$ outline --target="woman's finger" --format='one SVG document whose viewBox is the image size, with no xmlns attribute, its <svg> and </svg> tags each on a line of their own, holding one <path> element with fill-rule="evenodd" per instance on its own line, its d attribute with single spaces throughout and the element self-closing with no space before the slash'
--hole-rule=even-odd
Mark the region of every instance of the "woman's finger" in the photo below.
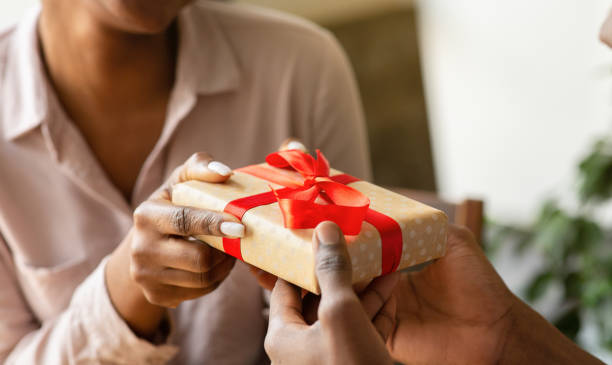
<svg viewBox="0 0 612 365">
<path fill-rule="evenodd" d="M 211 156 L 204 152 L 199 152 L 194 154 L 183 164 L 175 169 L 171 174 L 167 181 L 157 190 L 152 194 L 151 199 L 155 199 L 171 201 L 172 189 L 174 185 L 184 182 L 192 180 L 214 183 L 222 183 L 228 180 L 234 172 L 229 167 L 221 162 L 214 160 Z"/>
<path fill-rule="evenodd" d="M 151 303 L 160 306 L 170 308 L 175 308 L 184 301 L 196 299 L 208 294 L 215 290 L 222 282 L 218 282 L 206 288 L 188 288 L 169 285 L 159 284 L 153 289 L 145 289 L 143 292 L 147 300 Z"/>
<path fill-rule="evenodd" d="M 202 289 L 210 287 L 224 280 L 229 274 L 234 266 L 235 262 L 234 258 L 226 255 L 223 260 L 207 271 L 203 271 L 199 273 L 171 268 L 166 268 L 159 272 L 157 281 L 162 284 L 186 288 Z"/>
<path fill-rule="evenodd" d="M 201 242 L 197 241 L 191 241 L 179 238 L 168 238 L 168 239 L 156 242 L 156 244 L 151 244 L 146 240 L 134 240 L 131 249 L 132 263 L 137 269 L 147 267 L 165 268 L 173 268 L 179 270 L 188 271 L 199 274 L 210 270 L 225 259 L 228 255 Z"/>
<path fill-rule="evenodd" d="M 290 150 L 295 150 L 293 149 L 299 150 L 304 152 L 308 152 L 307 148 L 305 146 L 302 142 L 295 138 L 287 138 L 281 145 L 279 149 L 279 151 Z"/>
<path fill-rule="evenodd" d="M 394 273 L 377 278 L 371 282 L 361 294 L 360 298 L 363 308 L 370 319 L 373 319 L 375 316 L 388 301 L 396 287 L 399 281 L 399 273 L 395 272 Z"/>
<path fill-rule="evenodd" d="M 139 206 L 134 213 L 134 225 L 138 228 L 143 228 L 154 229 L 158 232 L 165 235 L 191 236 L 206 235 L 229 237 L 243 237 L 245 232 L 245 227 L 233 216 L 229 214 L 189 207 L 179 206 L 174 205 L 168 201 L 162 200 L 148 200 Z"/>
<path fill-rule="evenodd" d="M 377 331 L 380 335 L 385 343 L 391 334 L 395 327 L 396 322 L 397 300 L 395 296 L 396 295 L 392 295 L 382 308 L 376 315 L 373 320 L 373 324 Z"/>
<path fill-rule="evenodd" d="M 209 155 L 203 152 L 199 152 L 192 155 L 183 165 L 179 166 L 171 176 L 170 182 L 170 186 L 190 180 L 197 180 L 206 182 L 219 183 L 224 182 L 232 176 L 233 172 L 229 167 L 221 162 L 215 160 Z"/>
</svg>

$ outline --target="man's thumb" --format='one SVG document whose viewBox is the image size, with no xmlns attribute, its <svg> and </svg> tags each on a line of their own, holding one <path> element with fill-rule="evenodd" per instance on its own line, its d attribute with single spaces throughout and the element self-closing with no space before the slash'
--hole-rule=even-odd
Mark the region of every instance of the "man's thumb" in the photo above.
<svg viewBox="0 0 612 365">
<path fill-rule="evenodd" d="M 316 253 L 315 257 L 316 265 L 316 273 L 322 293 L 331 292 L 338 292 L 339 290 L 348 289 L 352 290 L 352 271 L 351 262 L 343 234 L 339 227 L 335 223 L 327 221 L 319 224 L 315 230 L 314 234 L 314 238 Z"/>
</svg>

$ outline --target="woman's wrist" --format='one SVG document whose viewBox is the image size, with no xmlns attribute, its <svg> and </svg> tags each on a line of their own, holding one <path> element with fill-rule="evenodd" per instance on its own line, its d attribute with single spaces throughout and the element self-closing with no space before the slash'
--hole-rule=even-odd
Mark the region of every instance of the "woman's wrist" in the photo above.
<svg viewBox="0 0 612 365">
<path fill-rule="evenodd" d="M 515 298 L 516 302 L 511 311 L 511 325 L 506 337 L 499 361 L 500 364 L 534 363 L 541 364 L 603 364 L 603 363 L 579 347 L 545 319 L 519 299 Z"/>
<path fill-rule="evenodd" d="M 152 304 L 147 300 L 138 284 L 131 279 L 129 265 L 129 256 L 126 251 L 129 246 L 130 234 L 111 256 L 105 268 L 105 278 L 108 292 L 115 309 L 136 335 L 147 340 L 152 340 L 156 335 L 161 324 L 167 313 L 165 308 Z"/>
</svg>

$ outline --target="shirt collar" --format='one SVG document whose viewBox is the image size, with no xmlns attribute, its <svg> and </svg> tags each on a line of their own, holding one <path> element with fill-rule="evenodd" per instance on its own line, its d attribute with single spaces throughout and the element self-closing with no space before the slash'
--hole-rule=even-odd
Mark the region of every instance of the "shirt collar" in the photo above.
<svg viewBox="0 0 612 365">
<path fill-rule="evenodd" d="M 49 90 L 38 46 L 37 21 L 41 6 L 36 6 L 26 13 L 23 19 L 16 27 L 7 46 L 5 58 L 6 62 L 3 77 L 3 85 L 0 89 L 0 96 L 1 100 L 0 117 L 5 130 L 5 136 L 10 139 L 15 138 L 38 126 L 47 117 L 49 108 L 48 97 Z"/>
<path fill-rule="evenodd" d="M 14 139 L 41 125 L 50 118 L 50 102 L 54 100 L 54 91 L 47 80 L 39 48 L 37 25 L 41 6 L 34 6 L 16 26 L 8 45 L 4 75 L 4 87 L 0 88 L 0 124 L 4 129 L 4 134 L 7 139 Z M 240 71 L 238 62 L 228 39 L 218 21 L 204 3 L 195 2 L 181 11 L 178 18 L 179 42 L 175 84 L 173 89 L 194 95 L 217 94 L 237 89 L 240 82 Z"/>
</svg>

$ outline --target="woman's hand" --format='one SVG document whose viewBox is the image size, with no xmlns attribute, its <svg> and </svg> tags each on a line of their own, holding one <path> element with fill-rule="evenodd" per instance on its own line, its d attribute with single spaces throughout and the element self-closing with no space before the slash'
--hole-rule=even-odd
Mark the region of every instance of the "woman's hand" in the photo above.
<svg viewBox="0 0 612 365">
<path fill-rule="evenodd" d="M 396 302 L 392 294 L 398 280 L 398 273 L 375 279 L 358 298 L 351 285 L 352 273 L 351 262 L 342 233 L 335 223 L 325 222 L 316 227 L 313 239 L 316 251 L 316 273 L 322 293 L 317 312 L 319 318 L 310 326 L 305 318 L 308 316 L 306 305 L 301 298 L 301 290 L 280 279 L 276 282 L 271 298 L 269 327 L 265 342 L 265 348 L 273 364 L 393 364 L 384 343 L 394 326 Z"/>
<path fill-rule="evenodd" d="M 146 337 L 155 333 L 165 313 L 164 307 L 175 307 L 184 301 L 200 297 L 213 291 L 229 274 L 235 262 L 234 258 L 190 237 L 200 235 L 243 237 L 245 228 L 236 218 L 228 214 L 188 207 L 176 206 L 171 203 L 171 190 L 175 184 L 190 180 L 197 180 L 222 184 L 232 175 L 231 170 L 224 164 L 214 161 L 206 153 L 196 153 L 186 163 L 175 170 L 167 182 L 135 210 L 133 227 L 126 238 L 111 256 L 106 268 L 106 279 L 110 297 L 118 312 L 137 334 Z"/>
</svg>

